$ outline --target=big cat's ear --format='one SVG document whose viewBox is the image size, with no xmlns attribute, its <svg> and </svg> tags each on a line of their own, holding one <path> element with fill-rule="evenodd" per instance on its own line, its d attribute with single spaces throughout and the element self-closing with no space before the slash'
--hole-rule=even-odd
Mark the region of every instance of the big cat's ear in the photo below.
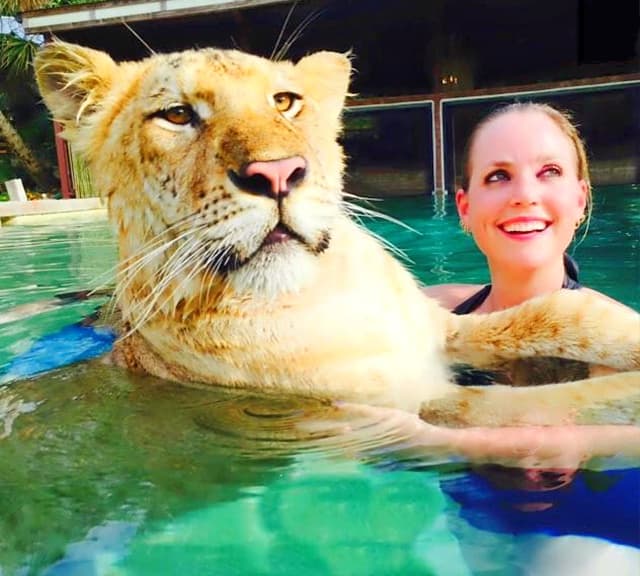
<svg viewBox="0 0 640 576">
<path fill-rule="evenodd" d="M 323 111 L 337 120 L 342 110 L 348 91 L 352 67 L 349 56 L 341 53 L 321 51 L 302 58 L 296 65 L 296 70 L 299 74 L 305 93 L 309 95 L 323 107 Z"/>
<path fill-rule="evenodd" d="M 55 41 L 45 45 L 37 52 L 34 62 L 36 79 L 41 95 L 54 118 L 66 126 L 78 122 L 83 113 L 91 110 L 110 88 L 118 65 L 106 53 L 69 43 Z"/>
</svg>

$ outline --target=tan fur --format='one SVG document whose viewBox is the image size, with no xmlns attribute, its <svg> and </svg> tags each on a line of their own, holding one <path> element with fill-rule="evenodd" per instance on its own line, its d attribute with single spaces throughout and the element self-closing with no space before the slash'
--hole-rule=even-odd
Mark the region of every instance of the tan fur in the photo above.
<svg viewBox="0 0 640 576">
<path fill-rule="evenodd" d="M 54 117 L 65 125 L 65 135 L 90 166 L 95 185 L 108 202 L 119 245 L 118 304 L 124 319 L 123 338 L 116 344 L 114 359 L 124 365 L 175 380 L 369 402 L 417 411 L 422 403 L 446 398 L 453 405 L 490 397 L 482 390 L 460 391 L 451 381 L 447 366 L 452 359 L 482 365 L 533 355 L 562 356 L 629 370 L 640 369 L 640 316 L 592 295 L 563 291 L 512 310 L 483 317 L 455 317 L 424 296 L 412 277 L 369 235 L 349 219 L 342 197 L 343 154 L 338 142 L 340 116 L 349 83 L 350 62 L 343 54 L 316 52 L 297 63 L 273 62 L 240 52 L 208 49 L 152 57 L 142 61 L 116 64 L 106 54 L 64 43 L 46 45 L 35 60 L 39 88 Z M 228 175 L 253 161 L 269 161 L 301 156 L 307 163 L 306 177 L 281 200 L 239 189 Z M 565 396 L 565 410 L 618 396 L 618 381 L 625 394 L 640 392 L 640 378 L 637 374 L 610 377 L 586 402 L 580 398 L 581 384 L 553 387 L 552 397 Z M 157 115 L 175 104 L 191 105 L 200 120 L 180 127 Z M 301 96 L 301 110 L 291 117 L 276 110 L 272 96 L 285 92 Z M 263 241 L 279 222 L 297 234 L 288 242 L 263 246 Z M 544 399 L 550 386 L 526 392 Z M 225 271 L 231 252 L 235 265 Z"/>
</svg>

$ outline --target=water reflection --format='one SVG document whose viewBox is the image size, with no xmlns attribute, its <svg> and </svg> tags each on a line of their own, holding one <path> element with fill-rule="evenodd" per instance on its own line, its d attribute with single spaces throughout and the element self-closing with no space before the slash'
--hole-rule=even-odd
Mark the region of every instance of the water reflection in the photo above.
<svg viewBox="0 0 640 576">
<path fill-rule="evenodd" d="M 48 576 L 101 573 L 88 571 L 107 558 L 126 574 L 192 574 L 209 566 L 236 566 L 236 571 L 225 568 L 224 574 L 342 574 L 345 564 L 356 574 L 441 574 L 445 561 L 465 574 L 467 542 L 459 540 L 449 522 L 454 501 L 470 514 L 485 515 L 511 488 L 519 492 L 527 486 L 511 484 L 511 472 L 495 467 L 475 467 L 470 476 L 468 462 L 435 444 L 425 446 L 396 414 L 296 397 L 270 397 L 224 390 L 187 388 L 150 377 L 133 375 L 97 362 L 71 367 L 3 389 L 0 413 L 8 434 L 0 442 L 0 499 L 4 506 L 0 521 L 0 566 L 5 574 L 17 573 L 20 566 L 30 566 L 23 574 L 44 572 Z M 492 482 L 493 488 L 479 492 L 464 484 L 470 477 Z M 587 502 L 591 496 L 585 491 L 576 502 Z"/>
<path fill-rule="evenodd" d="M 108 522 L 123 522 L 127 526 L 150 526 L 222 502 L 236 502 L 288 475 L 299 463 L 301 454 L 321 462 L 322 474 L 331 474 L 326 462 L 367 451 L 386 441 L 384 432 L 378 436 L 376 421 L 350 421 L 347 414 L 324 402 L 297 398 L 265 398 L 219 390 L 215 391 L 181 387 L 149 377 L 136 376 L 97 363 L 66 368 L 34 380 L 21 382 L 3 390 L 6 405 L 3 415 L 9 434 L 0 443 L 0 500 L 4 505 L 0 521 L 0 565 L 7 575 L 27 561 L 35 572 L 64 558 L 67 544 L 84 541 L 92 531 Z M 345 429 L 366 428 L 365 443 L 354 433 L 346 443 L 341 437 Z M 302 421 L 323 421 L 332 423 L 321 428 L 298 426 Z M 348 458 L 351 478 L 356 460 Z"/>
</svg>

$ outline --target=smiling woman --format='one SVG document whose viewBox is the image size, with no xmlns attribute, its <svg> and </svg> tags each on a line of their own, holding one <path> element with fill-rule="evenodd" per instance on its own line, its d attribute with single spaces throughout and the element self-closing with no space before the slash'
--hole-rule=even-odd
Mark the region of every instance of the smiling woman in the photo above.
<svg viewBox="0 0 640 576">
<path fill-rule="evenodd" d="M 492 283 L 486 286 L 450 284 L 427 288 L 425 292 L 459 314 L 475 312 L 487 313 L 515 306 L 529 299 L 563 288 L 589 290 L 579 285 L 576 265 L 565 253 L 576 231 L 585 220 L 591 206 L 591 187 L 585 148 L 578 132 L 568 115 L 548 105 L 528 102 L 511 104 L 497 109 L 479 123 L 469 139 L 463 184 L 455 196 L 462 227 L 472 235 L 477 245 L 486 257 Z"/>
</svg>

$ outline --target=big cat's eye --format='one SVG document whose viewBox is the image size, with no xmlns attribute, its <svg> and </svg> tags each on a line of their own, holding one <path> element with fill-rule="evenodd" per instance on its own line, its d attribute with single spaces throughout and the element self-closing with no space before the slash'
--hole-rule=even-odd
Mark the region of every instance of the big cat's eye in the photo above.
<svg viewBox="0 0 640 576">
<path fill-rule="evenodd" d="M 164 119 L 173 124 L 178 125 L 185 125 L 193 123 L 196 118 L 195 112 L 190 105 L 182 104 L 177 104 L 169 107 L 158 112 L 157 116 Z"/>
<path fill-rule="evenodd" d="M 293 118 L 300 110 L 302 106 L 302 97 L 299 95 L 292 92 L 280 92 L 273 95 L 273 103 L 276 110 L 288 118 Z"/>
</svg>

